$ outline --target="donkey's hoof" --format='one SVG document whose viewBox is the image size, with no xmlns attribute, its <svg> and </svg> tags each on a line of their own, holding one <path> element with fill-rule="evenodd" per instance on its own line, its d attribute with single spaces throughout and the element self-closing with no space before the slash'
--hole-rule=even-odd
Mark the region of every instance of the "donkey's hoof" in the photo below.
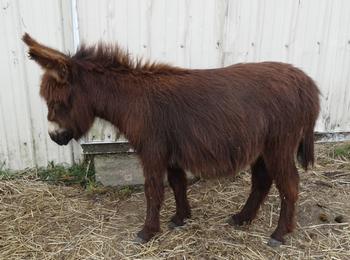
<svg viewBox="0 0 350 260">
<path fill-rule="evenodd" d="M 185 222 L 181 223 L 181 224 L 173 222 L 174 221 L 169 221 L 168 226 L 169 229 L 174 229 L 183 227 L 185 224 Z"/>
<path fill-rule="evenodd" d="M 267 241 L 267 245 L 271 247 L 276 248 L 282 245 L 284 243 L 281 241 L 277 240 L 273 238 L 270 238 L 268 242 Z"/>
<path fill-rule="evenodd" d="M 177 224 L 172 221 L 169 221 L 168 226 L 169 229 L 174 229 L 180 226 L 177 225 Z"/>
<path fill-rule="evenodd" d="M 142 229 L 142 230 L 138 232 L 134 240 L 134 242 L 140 244 L 144 244 L 151 240 L 154 237 L 157 232 L 150 232 L 146 229 Z"/>
<path fill-rule="evenodd" d="M 142 244 L 144 244 L 148 242 L 149 241 L 147 241 L 144 239 L 138 236 L 136 236 L 133 241 L 133 243 L 141 245 Z"/>
<path fill-rule="evenodd" d="M 182 219 L 178 218 L 176 215 L 172 217 L 168 224 L 169 229 L 173 229 L 184 226 L 186 224 L 184 219 Z"/>
<path fill-rule="evenodd" d="M 235 227 L 237 226 L 241 226 L 240 224 L 235 217 L 236 216 L 231 216 L 227 221 L 228 224 Z"/>
<path fill-rule="evenodd" d="M 241 220 L 238 215 L 234 215 L 230 217 L 227 221 L 228 224 L 232 226 L 238 228 L 236 227 L 241 227 L 250 223 L 250 221 Z"/>
</svg>

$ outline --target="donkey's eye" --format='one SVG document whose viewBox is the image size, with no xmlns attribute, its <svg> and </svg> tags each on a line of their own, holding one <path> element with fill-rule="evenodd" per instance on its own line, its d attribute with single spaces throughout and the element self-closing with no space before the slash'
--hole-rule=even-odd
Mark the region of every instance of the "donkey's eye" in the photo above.
<svg viewBox="0 0 350 260">
<path fill-rule="evenodd" d="M 68 112 L 68 108 L 65 104 L 61 103 L 55 103 L 53 106 L 53 110 L 55 114 L 59 116 L 62 115 L 66 115 Z"/>
</svg>

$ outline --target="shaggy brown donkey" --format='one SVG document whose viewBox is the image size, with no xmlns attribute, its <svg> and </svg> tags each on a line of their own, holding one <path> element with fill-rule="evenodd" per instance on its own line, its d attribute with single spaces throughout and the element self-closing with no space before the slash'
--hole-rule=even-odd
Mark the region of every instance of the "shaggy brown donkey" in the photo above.
<svg viewBox="0 0 350 260">
<path fill-rule="evenodd" d="M 277 227 L 271 236 L 270 245 L 277 245 L 283 242 L 283 236 L 294 229 L 295 204 L 297 200 L 299 178 L 294 158 L 296 154 L 302 166 L 306 169 L 314 161 L 313 130 L 319 111 L 319 91 L 313 80 L 300 70 L 288 64 L 272 62 L 239 64 L 219 69 L 196 70 L 184 69 L 156 63 L 144 63 L 130 59 L 129 55 L 116 46 L 102 45 L 89 47 L 81 46 L 73 56 L 67 55 L 42 45 L 25 33 L 23 40 L 29 47 L 29 54 L 45 71 L 41 83 L 40 94 L 46 100 L 48 107 L 48 119 L 53 127 L 49 132 L 51 139 L 60 145 L 66 145 L 72 138 L 78 139 L 87 132 L 97 116 L 113 123 L 128 139 L 137 152 L 143 167 L 145 179 L 145 193 L 147 201 L 147 211 L 144 227 L 137 235 L 139 241 L 148 241 L 160 230 L 159 215 L 164 196 L 163 178 L 166 173 L 176 200 L 176 212 L 171 221 L 173 227 L 183 225 L 185 219 L 190 217 L 190 207 L 187 199 L 185 169 L 194 174 L 209 177 L 231 175 L 251 164 L 252 178 L 252 188 L 248 199 L 242 210 L 230 218 L 229 223 L 233 225 L 241 225 L 252 221 L 274 182 L 279 190 L 281 201 L 281 210 Z"/>
</svg>

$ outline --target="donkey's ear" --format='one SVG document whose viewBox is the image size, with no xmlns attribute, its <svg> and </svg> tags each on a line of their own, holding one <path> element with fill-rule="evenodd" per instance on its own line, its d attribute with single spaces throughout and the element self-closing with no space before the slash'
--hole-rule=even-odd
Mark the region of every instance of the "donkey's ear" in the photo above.
<svg viewBox="0 0 350 260">
<path fill-rule="evenodd" d="M 69 76 L 70 62 L 70 58 L 66 55 L 58 51 L 43 45 L 34 40 L 29 34 L 25 33 L 21 39 L 28 45 L 29 49 L 28 53 L 30 58 L 34 60 L 44 69 L 50 72 L 52 76 L 54 76 L 58 82 L 62 82 L 63 83 L 67 81 Z"/>
</svg>

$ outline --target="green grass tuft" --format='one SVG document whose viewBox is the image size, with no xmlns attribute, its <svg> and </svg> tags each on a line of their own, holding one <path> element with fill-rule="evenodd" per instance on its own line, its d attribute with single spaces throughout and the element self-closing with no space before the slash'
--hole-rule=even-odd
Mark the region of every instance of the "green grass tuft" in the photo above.
<svg viewBox="0 0 350 260">
<path fill-rule="evenodd" d="M 0 180 L 5 180 L 10 179 L 13 174 L 13 173 L 8 170 L 2 169 L 0 169 Z"/>
<path fill-rule="evenodd" d="M 0 166 L 0 180 L 8 180 L 17 178 L 24 175 L 24 173 L 23 171 L 19 172 L 10 170 L 9 169 L 5 169 L 5 162 L 3 162 Z"/>
<path fill-rule="evenodd" d="M 349 159 L 350 157 L 350 144 L 348 143 L 343 145 L 337 146 L 334 148 L 334 156 L 340 158 L 345 158 Z"/>
<path fill-rule="evenodd" d="M 95 176 L 94 169 L 89 160 L 88 162 L 80 164 L 75 164 L 69 167 L 65 167 L 61 165 L 56 165 L 52 162 L 49 163 L 48 167 L 44 168 L 43 167 L 31 169 L 20 171 L 13 171 L 5 169 L 0 166 L 0 180 L 10 180 L 22 178 L 26 178 L 35 179 L 48 182 L 53 184 L 74 185 L 78 184 L 86 188 L 89 185 L 95 185 Z"/>
<path fill-rule="evenodd" d="M 90 163 L 76 164 L 69 167 L 65 167 L 61 165 L 55 165 L 51 162 L 47 168 L 39 168 L 37 171 L 37 175 L 40 180 L 58 184 L 62 184 L 69 185 L 79 184 L 85 187 L 91 183 L 95 182 L 94 172 L 93 167 L 91 167 Z"/>
</svg>

